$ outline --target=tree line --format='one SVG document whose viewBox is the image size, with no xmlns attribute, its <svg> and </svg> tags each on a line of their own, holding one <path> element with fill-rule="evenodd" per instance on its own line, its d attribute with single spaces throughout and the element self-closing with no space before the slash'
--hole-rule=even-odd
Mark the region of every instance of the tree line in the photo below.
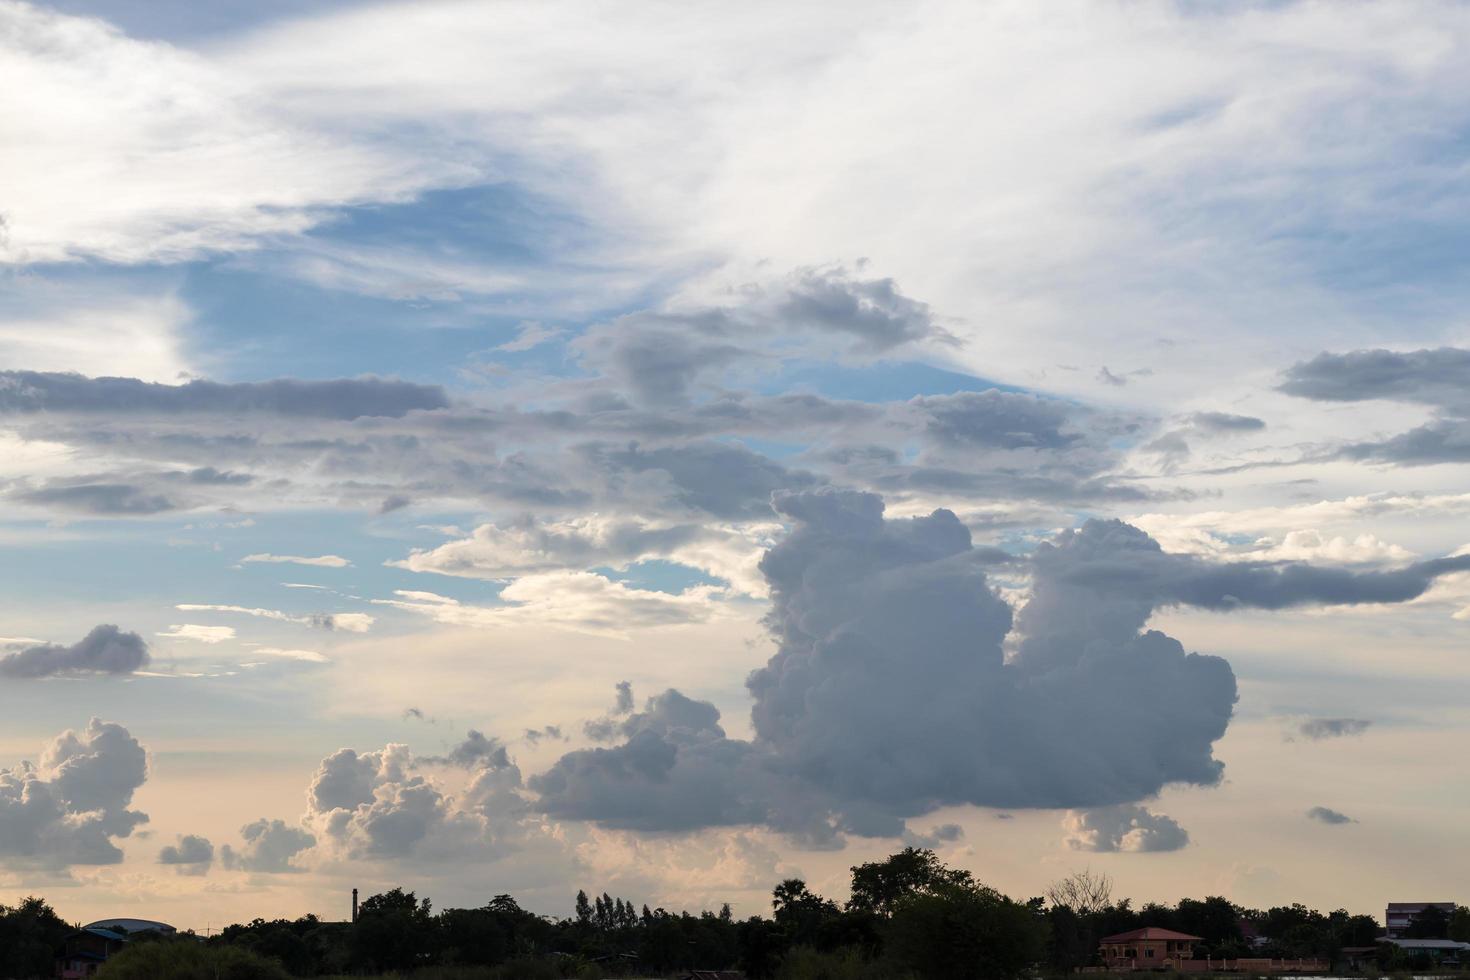
<svg viewBox="0 0 1470 980">
<path fill-rule="evenodd" d="M 1053 883 L 1045 895 L 1018 902 L 979 882 L 967 871 L 949 868 L 929 849 L 906 848 L 887 859 L 852 867 L 850 898 L 841 905 L 814 892 L 800 878 L 781 881 L 772 891 L 770 915 L 736 919 L 729 905 L 695 914 L 641 906 L 618 895 L 577 893 L 568 918 L 541 916 L 524 909 L 510 895 L 497 895 L 480 907 L 434 910 L 431 901 L 397 887 L 362 902 L 356 923 L 327 922 L 311 915 L 230 925 L 214 937 L 138 935 L 99 974 L 105 980 L 190 980 L 198 976 L 245 980 L 392 974 L 503 980 L 675 975 L 690 969 L 738 969 L 754 980 L 1007 980 L 1039 973 L 1059 976 L 1096 963 L 1098 939 L 1144 926 L 1159 926 L 1202 937 L 1195 955 L 1231 958 L 1259 956 L 1340 960 L 1342 948 L 1375 946 L 1382 930 L 1374 917 L 1313 910 L 1299 904 L 1262 909 L 1243 908 L 1217 896 L 1135 907 L 1128 898 L 1114 900 L 1109 878 L 1083 871 Z M 55 952 L 71 930 L 43 900 L 30 897 L 12 909 L 0 905 L 0 978 L 51 976 Z M 1470 910 L 1460 907 L 1451 917 L 1432 909 L 1413 923 L 1410 935 L 1470 940 Z M 1384 944 L 1379 965 L 1390 969 L 1415 965 Z"/>
</svg>

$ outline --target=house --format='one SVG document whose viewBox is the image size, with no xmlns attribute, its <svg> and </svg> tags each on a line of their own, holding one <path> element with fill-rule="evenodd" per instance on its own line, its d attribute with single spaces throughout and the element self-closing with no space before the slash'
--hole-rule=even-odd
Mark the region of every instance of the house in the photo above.
<svg viewBox="0 0 1470 980">
<path fill-rule="evenodd" d="M 1339 950 L 1340 963 L 1348 969 L 1356 971 L 1372 969 L 1376 967 L 1379 947 L 1375 946 L 1360 946 L 1344 947 Z"/>
<path fill-rule="evenodd" d="M 128 941 L 123 934 L 104 928 L 84 927 L 67 936 L 55 959 L 54 976 L 63 980 L 77 980 L 95 975 L 105 961 L 124 947 Z"/>
<path fill-rule="evenodd" d="M 1425 955 L 1434 963 L 1447 966 L 1456 966 L 1470 960 L 1470 944 L 1447 939 L 1406 939 L 1389 937 L 1385 941 L 1396 946 L 1408 956 Z"/>
<path fill-rule="evenodd" d="M 54 977 L 64 980 L 80 980 L 95 975 L 106 960 L 117 953 L 127 944 L 129 935 L 142 932 L 156 932 L 167 935 L 176 934 L 176 928 L 163 922 L 131 918 L 116 918 L 96 921 L 80 928 L 66 937 L 55 958 Z"/>
<path fill-rule="evenodd" d="M 1386 909 L 1385 922 L 1389 939 L 1402 937 L 1408 929 L 1415 917 L 1426 910 L 1433 909 L 1443 912 L 1446 922 L 1454 914 L 1456 902 L 1420 902 L 1416 903 L 1389 903 Z"/>
<path fill-rule="evenodd" d="M 1181 961 L 1193 959 L 1193 943 L 1202 941 L 1202 937 L 1195 936 L 1157 927 L 1146 927 L 1102 938 L 1099 943 L 1101 959 L 1108 968 L 1118 970 L 1157 970 L 1176 969 Z"/>
</svg>

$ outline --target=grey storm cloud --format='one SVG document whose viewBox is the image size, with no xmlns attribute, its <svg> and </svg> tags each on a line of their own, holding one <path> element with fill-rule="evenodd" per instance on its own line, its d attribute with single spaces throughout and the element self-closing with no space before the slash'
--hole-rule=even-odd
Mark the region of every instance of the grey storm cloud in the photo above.
<svg viewBox="0 0 1470 980">
<path fill-rule="evenodd" d="M 496 739 L 487 737 L 479 731 L 471 729 L 464 740 L 452 748 L 448 755 L 425 757 L 419 761 L 428 764 L 443 764 L 469 769 L 476 769 L 488 767 L 501 768 L 511 765 L 505 746 Z"/>
<path fill-rule="evenodd" d="M 175 844 L 165 846 L 159 851 L 158 864 L 175 866 L 178 873 L 188 875 L 203 875 L 207 872 L 214 859 L 214 846 L 208 839 L 197 835 L 183 835 L 178 837 Z"/>
<path fill-rule="evenodd" d="M 746 289 L 736 306 L 663 311 L 639 311 L 589 329 L 571 345 L 585 365 L 615 384 L 641 406 L 678 407 L 694 404 L 696 394 L 720 396 L 718 381 L 733 367 L 772 363 L 776 359 L 769 348 L 756 346 L 763 337 L 779 336 L 786 345 L 802 334 L 846 339 L 851 352 L 877 356 L 907 343 L 931 339 L 953 344 L 955 338 L 937 324 L 928 306 L 903 295 L 892 279 L 856 279 L 840 268 L 800 271 L 770 289 Z M 711 380 L 700 393 L 700 381 Z"/>
<path fill-rule="evenodd" d="M 798 274 L 789 281 L 787 295 L 777 305 L 777 317 L 781 321 L 846 335 L 858 341 L 861 347 L 873 353 L 881 353 L 905 343 L 928 339 L 954 343 L 954 337 L 938 325 L 928 305 L 904 296 L 892 279 L 854 280 L 839 270 L 812 270 Z"/>
<path fill-rule="evenodd" d="M 613 740 L 621 735 L 630 734 L 629 722 L 618 720 L 633 713 L 635 703 L 631 682 L 624 680 L 615 685 L 615 704 L 606 716 L 586 721 L 583 726 L 584 735 L 593 740 L 603 742 Z"/>
<path fill-rule="evenodd" d="M 584 357 L 625 388 L 640 403 L 656 406 L 678 406 L 690 403 L 693 387 L 699 377 L 719 370 L 752 354 L 726 338 L 740 335 L 739 326 L 722 313 L 712 312 L 685 316 L 649 313 L 632 314 L 610 325 L 605 330 L 592 330 L 577 343 L 585 352 Z"/>
<path fill-rule="evenodd" d="M 1341 354 L 1325 353 L 1289 368 L 1279 389 L 1289 394 L 1320 401 L 1345 402 L 1384 400 L 1431 406 L 1440 417 L 1431 422 L 1385 439 L 1350 444 L 1339 451 L 1341 457 L 1363 461 L 1421 465 L 1470 461 L 1470 350 L 1444 347 L 1412 351 L 1362 350 Z"/>
<path fill-rule="evenodd" d="M 1190 841 L 1186 830 L 1170 817 L 1137 805 L 1119 805 L 1069 813 L 1064 821 L 1066 831 L 1065 842 L 1071 849 L 1092 852 L 1168 852 L 1183 849 Z"/>
<path fill-rule="evenodd" d="M 1147 602 L 1109 618 L 1112 601 L 1102 597 L 1063 600 L 1041 579 L 1026 611 L 1029 628 L 1010 664 L 1002 645 L 1013 626 L 1012 611 L 985 579 L 993 555 L 973 548 L 966 528 L 947 510 L 916 519 L 885 520 L 882 499 L 872 494 L 824 490 L 776 495 L 775 508 L 796 526 L 760 563 L 774 599 L 767 623 L 780 649 L 748 682 L 756 737 L 750 742 L 726 737 L 714 707 L 669 690 L 617 726 L 620 745 L 572 752 L 530 783 L 552 815 L 650 831 L 761 821 L 818 845 L 839 832 L 897 836 L 905 818 L 961 802 L 1000 807 L 1103 806 L 1145 798 L 1171 782 L 1214 784 L 1222 772 L 1210 749 L 1226 728 L 1235 700 L 1235 679 L 1224 660 L 1191 654 L 1164 634 L 1141 631 L 1152 609 Z M 1162 710 L 1119 716 L 1110 706 L 1142 697 Z"/>
<path fill-rule="evenodd" d="M 1351 818 L 1340 812 L 1324 806 L 1313 806 L 1306 813 L 1308 819 L 1328 825 L 1341 825 L 1356 822 Z"/>
<path fill-rule="evenodd" d="M 765 456 L 741 446 L 709 442 L 643 449 L 637 443 L 619 449 L 603 446 L 583 447 L 585 456 L 606 471 L 640 475 L 663 486 L 674 504 L 722 518 L 768 517 L 770 495 L 779 490 L 819 485 L 822 481 L 815 474 L 787 468 Z"/>
<path fill-rule="evenodd" d="M 1194 413 L 1187 417 L 1187 423 L 1200 432 L 1225 434 L 1263 431 L 1266 427 L 1266 423 L 1258 417 L 1214 411 Z"/>
<path fill-rule="evenodd" d="M 1360 350 L 1342 354 L 1324 353 L 1288 368 L 1280 388 L 1284 393 L 1315 400 L 1349 402 L 1380 399 L 1463 409 L 1470 405 L 1470 350 L 1444 347 L 1404 352 L 1382 350 Z"/>
<path fill-rule="evenodd" d="M 1470 421 L 1454 419 L 1430 423 L 1380 441 L 1350 444 L 1340 452 L 1343 457 L 1360 461 L 1396 463 L 1407 465 L 1430 465 L 1442 463 L 1462 463 L 1470 460 Z"/>
<path fill-rule="evenodd" d="M 129 809 L 135 791 L 145 783 L 148 772 L 147 755 L 141 744 L 122 726 L 93 718 L 82 732 L 67 730 L 47 745 L 37 763 L 22 762 L 18 767 L 0 770 L 0 866 L 62 868 L 71 865 L 100 865 L 120 863 L 124 855 L 113 841 L 130 836 L 136 827 L 148 821 L 147 814 Z"/>
<path fill-rule="evenodd" d="M 776 494 L 774 506 L 795 528 L 760 563 L 774 602 L 765 622 L 779 649 L 749 680 L 754 739 L 728 738 L 715 706 L 669 689 L 626 718 L 603 718 L 593 733 L 614 744 L 570 752 L 528 783 L 549 815 L 644 831 L 683 830 L 722 824 L 763 823 L 815 846 L 829 845 L 842 834 L 901 835 L 905 819 L 948 805 L 1076 809 L 1085 831 L 1118 850 L 1168 850 L 1183 845 L 1188 836 L 1166 817 L 1129 807 L 1172 784 L 1215 785 L 1224 772 L 1212 749 L 1232 718 L 1237 683 L 1224 659 L 1189 652 L 1175 639 L 1145 626 L 1158 608 L 1179 604 L 1214 609 L 1399 601 L 1418 595 L 1437 574 L 1466 567 L 1460 560 L 1426 562 L 1392 573 L 1344 573 L 1301 565 L 1223 565 L 1165 552 L 1145 533 L 1120 521 L 1092 521 L 1040 547 L 1031 558 L 1032 595 L 1015 614 L 986 578 L 997 557 L 972 545 L 967 529 L 948 510 L 913 519 L 887 519 L 877 495 L 828 489 Z M 1118 712 L 1117 704 L 1151 704 L 1149 712 Z"/>
<path fill-rule="evenodd" d="M 903 836 L 905 844 L 909 846 L 933 849 L 945 844 L 955 843 L 963 840 L 965 835 L 962 827 L 957 824 L 950 823 L 936 826 L 927 832 L 908 831 Z"/>
<path fill-rule="evenodd" d="M 1373 723 L 1369 720 L 1350 718 L 1313 718 L 1302 721 L 1296 730 L 1302 737 L 1315 741 L 1359 735 L 1366 731 Z"/>
<path fill-rule="evenodd" d="M 316 845 L 316 838 L 306 830 L 286 824 L 283 820 L 263 818 L 241 827 L 242 848 L 236 849 L 227 844 L 221 847 L 221 862 L 226 868 L 265 873 L 297 873 L 303 869 L 293 863 L 293 858 Z"/>
<path fill-rule="evenodd" d="M 66 481 L 15 494 L 16 498 L 26 503 L 54 507 L 86 514 L 105 516 L 146 516 L 178 509 L 183 505 L 174 498 L 146 487 L 129 483 L 111 482 L 76 482 Z"/>
<path fill-rule="evenodd" d="M 323 380 L 274 379 L 260 382 L 223 383 L 201 380 L 172 385 L 115 377 L 90 378 L 78 374 L 25 371 L 0 371 L 0 414 L 47 412 L 103 414 L 107 415 L 199 413 L 222 414 L 265 413 L 306 418 L 348 420 L 365 417 L 400 417 L 411 411 L 448 408 L 448 399 L 441 387 L 373 377 Z"/>
<path fill-rule="evenodd" d="M 1440 575 L 1470 570 L 1470 555 L 1447 557 L 1415 563 L 1396 570 L 1358 572 L 1297 562 L 1255 562 L 1217 563 L 1189 555 L 1167 553 L 1145 533 L 1120 521 L 1094 521 L 1078 531 L 1065 531 L 1057 543 L 1042 544 L 1032 558 L 1039 576 L 1062 592 L 1079 597 L 1096 596 L 1115 604 L 1116 614 L 1131 617 L 1137 609 L 1181 605 L 1217 610 L 1237 608 L 1282 609 L 1308 605 L 1344 605 L 1406 602 L 1423 594 Z"/>
<path fill-rule="evenodd" d="M 931 437 L 947 445 L 967 448 L 1016 449 L 1062 449 L 1076 444 L 1082 438 L 1078 433 L 1063 431 L 1074 411 L 1063 403 L 1028 394 L 991 389 L 983 391 L 913 398 L 910 403 L 927 418 L 926 427 Z"/>
<path fill-rule="evenodd" d="M 103 624 L 95 627 L 81 640 L 72 645 L 42 644 L 17 651 L 0 658 L 0 678 L 31 679 L 59 675 L 94 674 L 130 674 L 149 663 L 148 644 L 136 633 L 123 631 L 115 625 Z"/>
</svg>

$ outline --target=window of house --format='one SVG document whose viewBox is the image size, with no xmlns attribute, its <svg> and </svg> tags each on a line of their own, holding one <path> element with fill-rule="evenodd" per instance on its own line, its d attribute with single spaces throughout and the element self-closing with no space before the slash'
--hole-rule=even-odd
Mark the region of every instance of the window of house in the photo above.
<svg viewBox="0 0 1470 980">
<path fill-rule="evenodd" d="M 1152 948 L 1146 948 L 1144 952 L 1145 958 L 1153 958 L 1156 951 Z"/>
</svg>

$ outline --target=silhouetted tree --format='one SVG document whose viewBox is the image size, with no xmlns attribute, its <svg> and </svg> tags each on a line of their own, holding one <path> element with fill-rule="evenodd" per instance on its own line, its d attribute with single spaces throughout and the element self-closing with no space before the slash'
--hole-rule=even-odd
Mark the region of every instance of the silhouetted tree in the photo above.
<svg viewBox="0 0 1470 980">
<path fill-rule="evenodd" d="M 1424 909 L 1414 915 L 1405 930 L 1405 938 L 1416 939 L 1447 939 L 1450 927 L 1450 915 L 1442 909 L 1430 906 Z"/>
<path fill-rule="evenodd" d="M 43 899 L 32 896 L 25 898 L 14 909 L 0 905 L 0 976 L 12 977 L 51 976 L 55 950 L 72 930 Z"/>
<path fill-rule="evenodd" d="M 887 925 L 886 955 L 897 965 L 926 980 L 1010 980 L 1024 975 L 1043 953 L 1042 929 L 1030 909 L 985 886 L 968 883 L 941 886 L 928 892 L 909 895 L 896 904 Z"/>
<path fill-rule="evenodd" d="M 578 890 L 575 902 L 575 916 L 578 923 L 590 927 L 593 919 L 593 910 L 585 890 Z"/>
<path fill-rule="evenodd" d="M 882 861 L 863 864 L 852 868 L 851 898 L 847 904 L 848 910 L 872 912 L 884 916 L 889 915 L 897 903 L 912 895 L 931 893 L 951 885 L 967 885 L 974 882 L 970 872 L 946 868 L 932 850 L 907 847 L 900 852 Z"/>
</svg>

